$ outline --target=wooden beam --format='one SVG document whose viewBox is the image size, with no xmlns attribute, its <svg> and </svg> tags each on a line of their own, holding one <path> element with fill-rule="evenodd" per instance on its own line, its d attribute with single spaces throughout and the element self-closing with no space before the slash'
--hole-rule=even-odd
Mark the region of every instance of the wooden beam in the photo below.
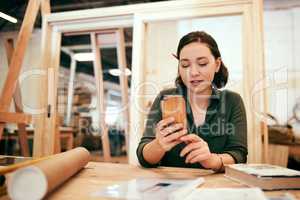
<svg viewBox="0 0 300 200">
<path fill-rule="evenodd" d="M 61 42 L 61 38 L 62 34 L 59 32 L 53 32 L 52 35 L 51 58 L 51 67 L 48 68 L 48 109 L 49 107 L 48 112 L 49 110 L 46 120 L 46 128 L 45 133 L 43 139 L 44 149 L 45 147 L 44 151 L 46 155 L 50 155 L 55 153 L 57 145 L 57 141 L 59 141 L 60 143 L 59 136 L 59 131 L 57 131 L 57 119 L 58 115 L 57 108 L 57 92 L 59 77 L 59 70 Z"/>
<path fill-rule="evenodd" d="M 125 134 L 126 150 L 128 156 L 129 148 L 129 127 L 130 123 L 128 94 L 128 80 L 125 71 L 127 69 L 126 56 L 126 49 L 125 44 L 124 33 L 123 29 L 119 29 L 114 33 L 116 33 L 117 45 L 117 50 L 118 66 L 122 73 L 121 72 L 120 79 L 121 90 L 122 100 L 122 109 L 124 109 L 123 114 L 123 119 L 125 127 Z"/>
<path fill-rule="evenodd" d="M 182 10 L 186 10 L 192 8 L 202 8 L 206 9 L 211 8 L 226 7 L 231 5 L 235 5 L 242 6 L 248 4 L 252 2 L 252 0 L 191 0 L 187 1 L 181 0 L 176 0 L 172 1 L 167 1 L 148 3 L 144 3 L 131 5 L 117 6 L 102 8 L 98 8 L 86 10 L 78 10 L 70 12 L 57 12 L 53 14 L 49 17 L 49 22 L 59 23 L 63 23 L 69 21 L 86 20 L 96 18 L 102 18 L 106 19 L 111 17 L 118 16 L 123 19 L 125 15 L 132 15 L 138 13 L 148 13 L 159 12 L 163 19 L 163 13 L 169 11 L 178 9 L 178 11 Z M 179 16 L 181 14 L 176 14 Z"/>
<path fill-rule="evenodd" d="M 58 116 L 56 117 L 55 132 L 55 146 L 54 153 L 56 154 L 61 152 L 61 146 L 60 133 L 61 135 L 60 130 L 60 116 Z"/>
<path fill-rule="evenodd" d="M 251 102 L 252 97 L 250 92 L 252 85 L 254 81 L 253 74 L 253 70 L 252 66 L 254 65 L 253 60 L 254 51 L 253 53 L 252 23 L 253 25 L 251 14 L 249 11 L 251 11 L 251 5 L 247 5 L 249 6 L 245 6 L 245 12 L 243 16 L 242 31 L 243 36 L 242 37 L 242 43 L 243 51 L 242 49 L 243 57 L 243 79 L 245 80 L 243 83 L 243 96 L 245 100 L 244 102 L 246 110 L 247 120 L 247 128 L 248 136 L 247 134 L 248 148 L 248 162 L 254 162 L 261 163 L 261 151 L 262 153 L 261 144 L 258 146 L 255 140 L 262 140 L 256 137 L 261 137 L 255 130 L 255 116 L 253 112 L 252 113 L 253 105 Z"/>
<path fill-rule="evenodd" d="M 269 145 L 268 130 L 267 124 L 265 122 L 261 121 L 261 133 L 263 137 L 263 159 L 264 163 L 269 163 Z M 267 135 L 266 133 L 267 131 Z"/>
<path fill-rule="evenodd" d="M 18 130 L 19 142 L 22 155 L 26 157 L 30 156 L 28 141 L 27 137 L 26 126 L 25 124 L 19 124 L 21 123 L 17 124 L 18 128 Z M 23 108 L 22 101 L 21 90 L 18 82 L 17 81 L 15 92 L 13 97 L 14 101 L 15 109 L 17 113 L 23 113 Z M 14 48 L 13 39 L 9 39 L 5 41 L 5 47 L 7 55 L 7 62 L 10 63 L 13 54 Z"/>
<path fill-rule="evenodd" d="M 243 36 L 242 40 L 243 44 L 243 75 L 244 79 L 243 83 L 244 87 L 244 100 L 247 115 L 248 139 L 248 163 L 261 163 L 263 159 L 268 160 L 267 146 L 263 152 L 262 136 L 265 138 L 264 143 L 268 141 L 267 134 L 268 136 L 266 125 L 262 125 L 260 121 L 262 118 L 259 113 L 265 113 L 267 108 L 266 104 L 265 87 L 265 78 L 264 55 L 263 41 L 262 16 L 262 7 L 257 5 L 258 1 L 252 1 L 252 4 L 246 5 L 244 7 L 242 29 Z M 262 5 L 262 2 L 258 3 Z"/>
<path fill-rule="evenodd" d="M 96 30 L 98 31 L 92 30 L 77 31 L 75 32 L 67 32 L 63 34 L 66 36 L 74 36 L 83 35 L 90 34 L 92 32 L 96 34 L 98 38 L 99 34 L 115 34 L 115 33 L 117 29 L 115 27 L 114 29 L 110 29 Z"/>
<path fill-rule="evenodd" d="M 133 37 L 133 41 L 132 64 L 132 73 L 131 94 L 131 98 L 130 102 L 133 104 L 130 108 L 130 119 L 131 121 L 130 125 L 129 158 L 129 163 L 132 164 L 137 165 L 138 161 L 135 153 L 142 133 L 141 128 L 136 131 L 136 127 L 143 127 L 144 125 L 145 116 L 141 113 L 139 108 L 144 108 L 144 99 L 140 97 L 145 94 L 143 88 L 137 90 L 140 86 L 140 85 L 144 83 L 145 79 L 146 70 L 144 56 L 145 58 L 145 52 L 147 47 L 145 38 L 147 34 L 147 24 L 143 22 L 140 18 L 136 17 L 134 22 Z"/>
<path fill-rule="evenodd" d="M 0 111 L 5 112 L 9 111 L 10 104 L 12 100 L 13 95 L 15 91 L 16 86 L 21 69 L 23 61 L 25 54 L 26 47 L 27 47 L 34 24 L 39 8 L 40 4 L 40 0 L 30 0 L 27 7 L 18 37 L 16 45 L 16 50 L 13 52 L 11 61 L 9 65 L 10 66 L 8 72 L 2 91 L 0 102 Z M 4 124 L 0 122 L 0 140 L 2 135 Z"/>
<path fill-rule="evenodd" d="M 72 56 L 71 58 L 70 74 L 69 78 L 68 89 L 67 108 L 67 112 L 66 123 L 68 125 L 70 125 L 72 113 L 73 100 L 74 90 L 74 81 L 76 69 L 76 61 Z"/>
<path fill-rule="evenodd" d="M 107 127 L 105 123 L 105 115 L 104 94 L 103 73 L 102 71 L 101 56 L 99 48 L 98 48 L 96 35 L 95 33 L 91 33 L 90 35 L 91 39 L 92 49 L 95 56 L 94 63 L 94 72 L 96 80 L 97 96 L 97 107 L 98 109 L 101 134 L 103 151 L 104 159 L 107 162 L 111 160 L 110 149 L 108 133 L 108 131 Z"/>
<path fill-rule="evenodd" d="M 47 144 L 44 143 L 47 137 L 46 128 L 47 125 L 46 120 L 48 116 L 47 107 L 48 109 L 48 80 L 47 82 L 48 77 L 46 76 L 40 85 L 39 90 L 39 107 L 44 108 L 44 112 L 35 116 L 34 125 L 35 123 L 33 146 L 33 157 L 41 157 L 49 154 L 46 152 Z M 42 31 L 41 54 L 41 69 L 45 70 L 48 75 L 48 69 L 51 65 L 51 50 L 52 31 L 52 27 L 48 23 L 45 16 L 50 13 L 50 0 L 44 0 L 42 3 L 41 13 L 42 11 Z"/>
<path fill-rule="evenodd" d="M 29 115 L 21 113 L 16 113 L 4 112 L 0 112 L 0 122 L 9 123 L 15 123 L 30 124 L 32 119 L 31 115 Z"/>
<path fill-rule="evenodd" d="M 40 4 L 40 0 L 30 0 L 27 7 L 26 11 L 18 38 L 17 40 L 16 47 L 15 51 L 13 53 L 9 69 L 6 80 L 4 84 L 0 101 L 0 111 L 8 111 L 11 102 L 15 89 L 21 69 L 26 50 L 33 28 L 34 24 L 39 8 Z"/>
<path fill-rule="evenodd" d="M 256 78 L 255 82 L 262 81 L 262 91 L 260 100 L 259 104 L 262 108 L 261 112 L 263 113 L 267 113 L 268 111 L 268 98 L 266 94 L 265 87 L 266 89 L 266 70 L 264 58 L 264 34 L 263 15 L 264 11 L 263 6 L 264 5 L 263 0 L 253 0 L 252 4 L 253 4 L 251 11 L 252 12 L 253 24 L 254 49 L 253 49 L 255 53 L 254 58 L 255 63 L 254 66 L 258 66 L 255 71 L 254 74 L 258 74 L 261 76 L 255 76 Z M 264 139 L 263 141 L 263 145 L 262 145 L 265 150 L 269 149 L 268 130 L 266 123 L 264 123 L 264 125 L 259 136 L 263 135 Z M 265 163 L 269 163 L 269 155 L 268 153 L 264 153 L 264 161 Z M 261 121 L 265 121 L 264 116 L 263 114 L 260 120 Z M 261 140 L 257 140 L 259 141 L 261 145 Z M 255 125 L 258 126 L 258 124 Z"/>
<path fill-rule="evenodd" d="M 42 0 L 41 3 L 41 12 L 43 19 L 45 16 L 46 15 L 51 13 L 51 11 L 50 0 Z"/>
</svg>

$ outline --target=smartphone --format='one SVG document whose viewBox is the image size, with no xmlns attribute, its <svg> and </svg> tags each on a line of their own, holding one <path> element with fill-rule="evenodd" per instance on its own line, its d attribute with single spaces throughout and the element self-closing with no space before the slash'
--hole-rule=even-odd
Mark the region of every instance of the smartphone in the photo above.
<svg viewBox="0 0 300 200">
<path fill-rule="evenodd" d="M 182 123 L 184 128 L 187 128 L 186 109 L 186 104 L 185 100 L 182 95 L 165 95 L 162 101 L 161 102 L 162 117 L 163 119 L 171 117 L 174 117 L 176 123 Z"/>
</svg>

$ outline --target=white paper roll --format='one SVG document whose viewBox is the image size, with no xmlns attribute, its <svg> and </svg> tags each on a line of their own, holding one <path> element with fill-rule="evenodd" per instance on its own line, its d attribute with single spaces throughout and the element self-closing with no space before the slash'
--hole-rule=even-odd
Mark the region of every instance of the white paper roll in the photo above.
<svg viewBox="0 0 300 200">
<path fill-rule="evenodd" d="M 28 167 L 21 168 L 11 174 L 7 184 L 9 197 L 14 200 L 38 200 L 43 198 L 47 194 L 67 180 L 84 167 L 88 163 L 90 159 L 90 154 L 85 148 L 79 147 L 69 151 L 55 155 L 47 160 L 43 160 Z"/>
</svg>

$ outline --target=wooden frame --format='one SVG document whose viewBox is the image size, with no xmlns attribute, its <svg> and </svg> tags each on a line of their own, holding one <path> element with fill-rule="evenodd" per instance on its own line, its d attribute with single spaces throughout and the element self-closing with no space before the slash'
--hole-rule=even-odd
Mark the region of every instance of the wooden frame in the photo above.
<svg viewBox="0 0 300 200">
<path fill-rule="evenodd" d="M 28 141 L 27 142 L 26 124 L 22 123 L 18 123 L 17 125 L 18 129 L 19 142 L 21 150 L 22 155 L 27 157 L 30 156 Z M 15 109 L 16 113 L 23 113 L 22 95 L 21 94 L 20 84 L 17 81 L 13 98 L 14 102 Z M 8 64 L 10 63 L 14 49 L 14 44 L 13 39 L 7 39 L 5 42 L 5 47 L 7 56 L 7 60 Z M 30 122 L 31 120 L 31 116 L 29 116 L 30 118 Z"/>
<path fill-rule="evenodd" d="M 145 80 L 145 75 L 146 69 L 143 67 L 145 55 L 144 48 L 146 45 L 145 40 L 147 29 L 147 23 L 155 21 L 173 20 L 198 17 L 224 16 L 233 15 L 237 15 L 242 16 L 243 23 L 243 39 L 244 91 L 244 98 L 247 111 L 248 123 L 248 132 L 249 162 L 262 162 L 261 155 L 262 151 L 260 126 L 252 107 L 254 105 L 260 108 L 266 109 L 265 95 L 263 90 L 259 95 L 259 99 L 264 101 L 252 101 L 253 98 L 251 92 L 256 82 L 262 80 L 265 74 L 263 53 L 262 6 L 262 0 L 180 0 L 176 1 L 172 1 L 123 6 L 76 11 L 61 13 L 57 13 L 46 16 L 43 29 L 43 36 L 57 32 L 61 33 L 66 32 L 91 31 L 95 30 L 133 26 L 134 30 L 133 37 L 133 58 L 132 69 L 131 104 L 136 106 L 130 106 L 130 120 L 129 163 L 136 163 L 135 150 L 142 131 L 140 128 L 136 132 L 137 127 L 143 127 L 145 116 L 135 107 L 138 106 L 145 107 L 144 97 L 138 98 L 135 97 L 143 95 L 143 91 L 135 92 L 136 88 Z M 43 43 L 48 42 L 56 43 L 54 37 L 43 37 Z M 45 97 L 49 94 L 55 95 L 52 90 L 47 93 L 43 93 Z M 44 65 L 47 66 L 50 62 L 44 57 Z M 51 58 L 55 59 L 53 55 L 58 53 L 53 50 Z M 44 134 L 52 135 L 55 133 L 51 132 L 44 132 Z M 50 105 L 55 104 L 54 98 Z M 44 99 L 44 106 L 48 105 Z"/>
<path fill-rule="evenodd" d="M 92 49 L 93 53 L 95 57 L 93 67 L 94 67 L 94 71 L 96 83 L 97 93 L 97 103 L 98 113 L 100 124 L 101 135 L 102 141 L 103 151 L 104 161 L 110 161 L 111 158 L 110 153 L 108 130 L 107 126 L 105 122 L 105 114 L 104 95 L 103 74 L 102 67 L 100 49 L 99 51 L 99 46 L 97 42 L 97 36 L 95 32 L 93 32 L 90 34 Z"/>
<path fill-rule="evenodd" d="M 25 124 L 31 122 L 31 116 L 22 113 L 21 98 L 20 89 L 19 85 L 18 80 L 21 70 L 23 61 L 25 56 L 25 52 L 29 42 L 30 36 L 34 27 L 34 24 L 41 4 L 41 0 L 36 1 L 32 0 L 28 2 L 23 20 L 16 44 L 16 48 L 14 49 L 12 40 L 6 41 L 5 45 L 7 54 L 9 69 L 2 91 L 0 99 L 0 140 L 4 129 L 5 123 L 17 123 L 19 130 L 19 137 L 23 156 L 28 156 L 29 154 L 28 144 L 27 142 L 25 130 Z M 17 113 L 8 113 L 11 102 L 14 97 Z M 46 7 L 46 0 L 44 4 Z"/>
<path fill-rule="evenodd" d="M 216 2 L 212 2 L 210 6 L 196 6 L 193 8 L 184 9 L 180 8 L 172 10 L 166 11 L 163 14 L 158 12 L 146 13 L 136 13 L 134 27 L 137 30 L 133 37 L 139 40 L 134 42 L 133 61 L 133 68 L 132 70 L 136 77 L 145 73 L 144 69 L 140 67 L 145 65 L 143 53 L 145 55 L 144 49 L 146 49 L 145 36 L 147 33 L 147 23 L 168 20 L 172 20 L 196 17 L 227 16 L 225 15 L 238 15 L 242 16 L 243 23 L 243 64 L 244 68 L 243 72 L 244 82 L 244 91 L 250 91 L 243 94 L 243 95 L 247 112 L 248 122 L 248 145 L 249 151 L 248 162 L 262 162 L 262 156 L 261 133 L 260 124 L 256 117 L 257 117 L 253 110 L 253 106 L 259 107 L 260 103 L 266 110 L 266 100 L 264 90 L 260 95 L 260 101 L 254 101 L 253 95 L 251 92 L 257 82 L 262 81 L 264 84 L 265 71 L 264 67 L 263 46 L 262 11 L 263 13 L 262 1 L 258 0 L 252 1 L 228 1 L 227 5 L 222 1 L 219 2 L 219 7 L 216 7 Z M 134 121 L 138 124 L 137 127 L 142 127 L 145 120 L 145 115 L 138 115 L 139 111 L 133 108 L 131 111 L 132 116 L 137 116 Z M 130 140 L 131 144 L 130 143 L 131 152 L 134 152 L 137 146 L 138 138 Z M 146 102 L 142 99 L 138 99 L 137 106 L 145 107 Z M 133 78 L 132 88 L 136 87 L 144 81 L 136 83 L 133 81 L 137 80 Z M 264 127 L 262 131 L 264 138 L 267 138 L 267 131 Z M 269 149 L 266 141 L 264 144 L 264 149 Z M 132 96 L 140 96 L 141 94 L 132 93 Z M 265 161 L 268 160 L 268 155 L 264 154 Z M 135 158 L 131 157 L 131 162 L 135 162 Z"/>
</svg>

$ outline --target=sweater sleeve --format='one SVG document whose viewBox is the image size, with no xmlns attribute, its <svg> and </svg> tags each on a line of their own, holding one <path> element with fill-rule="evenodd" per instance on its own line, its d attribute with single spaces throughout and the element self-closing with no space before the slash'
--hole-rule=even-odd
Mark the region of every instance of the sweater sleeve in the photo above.
<svg viewBox="0 0 300 200">
<path fill-rule="evenodd" d="M 227 125 L 226 130 L 228 137 L 224 151 L 224 153 L 227 153 L 231 155 L 234 159 L 236 163 L 245 163 L 247 160 L 247 156 L 248 152 L 247 147 L 247 124 L 246 113 L 244 105 L 242 98 L 238 95 L 234 95 L 234 100 L 229 102 L 234 102 L 234 105 L 232 107 L 231 115 L 229 119 L 229 123 Z"/>
<path fill-rule="evenodd" d="M 162 116 L 160 106 L 160 102 L 162 97 L 161 92 L 155 99 L 151 107 L 147 117 L 146 126 L 141 139 L 137 148 L 136 153 L 140 164 L 144 167 L 156 167 L 160 164 L 159 163 L 154 165 L 147 162 L 144 158 L 143 153 L 143 149 L 145 146 L 147 144 L 153 140 L 155 139 L 155 129 L 156 125 L 162 118 Z"/>
</svg>

